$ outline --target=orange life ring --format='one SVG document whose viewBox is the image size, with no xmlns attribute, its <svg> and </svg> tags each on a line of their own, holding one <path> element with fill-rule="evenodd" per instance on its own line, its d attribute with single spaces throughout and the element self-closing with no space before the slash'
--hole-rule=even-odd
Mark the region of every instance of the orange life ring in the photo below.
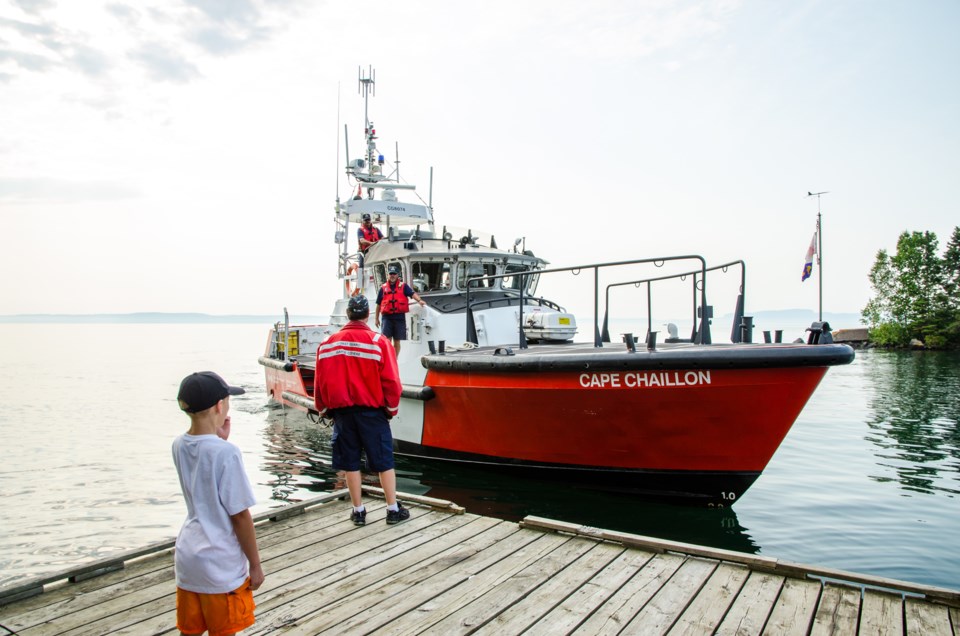
<svg viewBox="0 0 960 636">
<path fill-rule="evenodd" d="M 357 271 L 358 267 L 357 263 L 354 262 L 349 265 L 345 273 L 344 281 L 345 285 L 345 290 L 348 296 L 352 296 L 358 294 L 360 290 L 359 287 L 354 288 L 351 282 L 348 277 L 352 274 Z"/>
</svg>

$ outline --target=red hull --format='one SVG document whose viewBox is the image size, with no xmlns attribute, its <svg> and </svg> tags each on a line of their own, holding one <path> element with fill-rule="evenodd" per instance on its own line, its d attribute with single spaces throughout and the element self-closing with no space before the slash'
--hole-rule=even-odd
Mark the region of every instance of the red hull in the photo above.
<svg viewBox="0 0 960 636">
<path fill-rule="evenodd" d="M 696 372 L 707 375 L 709 382 L 685 383 L 686 371 L 590 374 L 563 372 L 515 373 L 503 375 L 452 370 L 430 370 L 425 381 L 437 396 L 425 404 L 422 446 L 533 463 L 659 471 L 705 471 L 762 472 L 825 373 L 827 367 L 798 367 L 777 369 L 718 369 Z M 646 382 L 638 381 L 640 373 L 647 375 Z M 605 386 L 590 386 L 601 381 Z"/>
</svg>

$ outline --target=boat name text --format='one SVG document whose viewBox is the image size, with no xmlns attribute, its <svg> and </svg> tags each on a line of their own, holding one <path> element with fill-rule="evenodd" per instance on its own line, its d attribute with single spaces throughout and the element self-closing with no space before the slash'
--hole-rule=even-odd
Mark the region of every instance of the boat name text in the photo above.
<svg viewBox="0 0 960 636">
<path fill-rule="evenodd" d="M 700 370 L 696 371 L 687 371 L 604 373 L 584 373 L 579 376 L 580 385 L 584 388 L 644 388 L 701 385 L 711 384 L 711 372 L 707 370 Z"/>
<path fill-rule="evenodd" d="M 393 212 L 405 212 L 405 207 L 401 206 L 396 206 L 388 205 L 386 210 Z"/>
</svg>

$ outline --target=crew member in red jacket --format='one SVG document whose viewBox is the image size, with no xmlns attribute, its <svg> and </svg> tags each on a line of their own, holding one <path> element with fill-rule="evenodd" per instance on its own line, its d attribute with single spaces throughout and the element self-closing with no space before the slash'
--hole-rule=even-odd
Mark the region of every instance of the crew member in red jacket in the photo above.
<svg viewBox="0 0 960 636">
<path fill-rule="evenodd" d="M 347 484 L 354 509 L 350 518 L 356 526 L 366 525 L 366 511 L 362 499 L 360 466 L 361 450 L 366 452 L 368 469 L 378 472 L 387 504 L 386 523 L 393 524 L 409 519 L 410 513 L 396 500 L 396 476 L 389 419 L 397 414 L 402 389 L 394 351 L 387 339 L 367 326 L 366 321 L 369 315 L 369 303 L 364 295 L 350 297 L 346 312 L 350 321 L 318 348 L 314 386 L 315 405 L 321 415 L 332 415 L 334 422 L 332 446 L 333 469 L 345 471 Z"/>
<path fill-rule="evenodd" d="M 375 323 L 377 327 L 381 327 L 381 313 L 383 317 L 383 325 L 381 331 L 383 335 L 392 341 L 396 355 L 400 353 L 401 341 L 407 339 L 406 324 L 406 315 L 409 310 L 409 298 L 415 300 L 421 307 L 426 305 L 418 293 L 400 279 L 400 266 L 392 263 L 388 268 L 388 281 L 383 284 L 377 295 L 376 304 Z"/>
<path fill-rule="evenodd" d="M 382 239 L 383 235 L 379 229 L 373 226 L 370 213 L 363 213 L 361 217 L 361 226 L 357 232 L 359 249 L 362 255 L 365 255 L 370 246 Z"/>
</svg>

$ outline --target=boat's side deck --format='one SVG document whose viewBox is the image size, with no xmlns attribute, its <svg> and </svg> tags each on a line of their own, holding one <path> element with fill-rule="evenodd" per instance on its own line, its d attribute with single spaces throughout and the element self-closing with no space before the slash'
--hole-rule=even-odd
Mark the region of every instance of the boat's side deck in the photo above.
<svg viewBox="0 0 960 636">
<path fill-rule="evenodd" d="M 635 369 L 665 370 L 676 369 L 821 367 L 847 364 L 854 359 L 854 350 L 846 345 L 834 344 L 816 345 L 794 344 L 733 344 L 699 345 L 688 343 L 665 343 L 650 350 L 644 347 L 631 350 L 625 344 L 597 347 L 588 343 L 532 345 L 523 349 L 517 346 L 482 347 L 456 350 L 423 356 L 422 363 L 427 369 L 488 370 L 510 370 L 565 371 Z"/>
<path fill-rule="evenodd" d="M 794 344 L 725 344 L 697 345 L 689 343 L 663 343 L 650 350 L 643 347 L 630 351 L 625 344 L 607 344 L 601 348 L 588 343 L 551 343 L 547 344 L 532 344 L 526 348 L 513 345 L 447 348 L 444 353 L 426 354 L 421 362 L 427 369 L 488 370 L 572 370 L 645 369 L 660 370 L 702 368 L 773 368 L 815 366 L 832 366 L 850 363 L 854 358 L 855 352 L 850 346 L 840 344 L 818 345 Z M 292 357 L 302 369 L 315 370 L 315 358 L 310 355 Z"/>
</svg>

